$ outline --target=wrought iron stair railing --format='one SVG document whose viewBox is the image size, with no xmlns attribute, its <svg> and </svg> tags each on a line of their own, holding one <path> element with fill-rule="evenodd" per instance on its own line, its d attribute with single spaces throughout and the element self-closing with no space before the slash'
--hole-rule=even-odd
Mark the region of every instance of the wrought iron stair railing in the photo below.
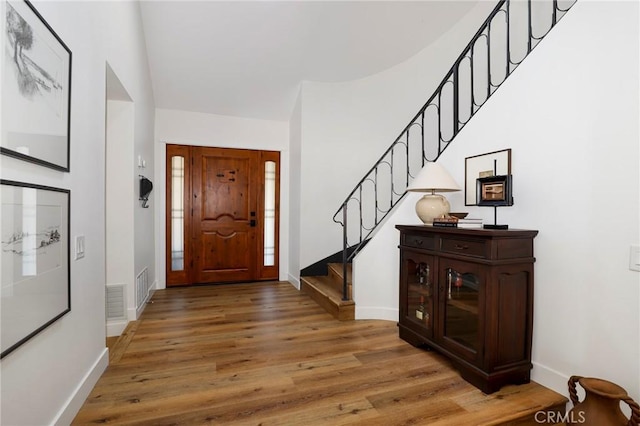
<svg viewBox="0 0 640 426">
<path fill-rule="evenodd" d="M 500 0 L 462 52 L 432 95 L 390 146 L 350 193 L 332 218 L 343 227 L 343 299 L 348 300 L 346 272 L 348 263 L 355 257 L 374 231 L 404 196 L 410 181 L 427 161 L 436 161 L 471 118 L 578 0 Z"/>
</svg>

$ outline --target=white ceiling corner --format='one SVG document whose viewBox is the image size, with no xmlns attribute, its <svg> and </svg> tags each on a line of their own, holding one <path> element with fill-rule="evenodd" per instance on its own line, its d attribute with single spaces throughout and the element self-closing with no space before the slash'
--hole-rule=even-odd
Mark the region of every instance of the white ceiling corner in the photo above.
<svg viewBox="0 0 640 426">
<path fill-rule="evenodd" d="M 147 0 L 140 2 L 156 107 L 216 114 L 284 121 L 289 119 L 301 81 L 306 80 L 329 82 L 350 81 L 380 72 L 406 60 L 437 39 L 474 6 L 478 1 L 224 1 Z"/>
</svg>

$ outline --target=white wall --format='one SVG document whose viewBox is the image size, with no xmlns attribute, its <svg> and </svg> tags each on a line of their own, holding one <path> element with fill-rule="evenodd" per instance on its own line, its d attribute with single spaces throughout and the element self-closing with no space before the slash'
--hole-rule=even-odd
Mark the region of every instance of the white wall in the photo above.
<svg viewBox="0 0 640 426">
<path fill-rule="evenodd" d="M 288 274 L 289 244 L 289 128 L 287 122 L 270 121 L 164 109 L 156 109 L 155 158 L 156 168 L 154 190 L 157 205 L 156 214 L 156 260 L 158 281 L 160 289 L 166 287 L 166 267 L 165 255 L 166 251 L 165 210 L 166 186 L 164 182 L 166 170 L 166 144 L 174 144 L 245 149 L 280 151 L 281 180 L 280 185 L 280 280 L 286 280 Z"/>
<path fill-rule="evenodd" d="M 154 138 L 153 134 L 155 114 L 155 108 L 147 59 L 146 46 L 138 2 L 126 2 L 134 13 L 117 17 L 122 21 L 110 21 L 108 17 L 99 21 L 103 33 L 108 41 L 106 47 L 107 62 L 130 97 L 135 106 L 133 136 L 133 145 L 127 147 L 132 156 L 126 163 L 132 178 L 131 184 L 133 189 L 127 201 L 127 206 L 133 206 L 133 233 L 130 237 L 134 250 L 134 275 L 138 275 L 143 270 L 148 268 L 149 282 L 156 284 L 155 269 L 155 218 L 154 211 L 156 207 L 155 198 L 157 194 L 155 188 L 151 194 L 147 209 L 142 208 L 139 199 L 139 174 L 143 175 L 152 180 L 155 172 L 154 163 Z M 147 165 L 143 168 L 138 167 L 138 158 L 143 159 Z M 118 22 L 117 28 L 122 25 L 130 31 L 119 31 L 113 23 Z M 95 11 L 100 7 L 109 7 L 97 1 Z M 131 299 L 130 308 L 134 308 L 135 302 Z"/>
<path fill-rule="evenodd" d="M 135 277 L 134 268 L 134 210 L 135 206 L 132 201 L 135 193 L 133 185 L 134 177 L 132 164 L 134 160 L 133 150 L 134 128 L 134 106 L 133 102 L 108 100 L 106 118 L 106 210 L 106 284 L 125 284 L 127 308 L 135 313 L 134 281 Z M 108 328 L 108 335 L 114 334 Z M 119 335 L 122 330 L 118 330 L 115 335 Z"/>
<path fill-rule="evenodd" d="M 290 190 L 289 197 L 290 201 L 289 244 L 289 253 L 288 280 L 293 283 L 296 288 L 300 289 L 300 236 L 301 176 L 302 172 L 301 167 L 301 154 L 302 132 L 301 124 L 302 112 L 301 97 L 299 92 L 289 125 L 290 143 Z"/>
<path fill-rule="evenodd" d="M 578 2 L 465 128 L 439 160 L 462 185 L 464 178 L 464 157 L 511 147 L 515 206 L 499 209 L 498 220 L 515 228 L 538 229 L 539 234 L 535 241 L 535 294 L 534 303 L 533 380 L 566 395 L 568 376 L 575 375 L 598 377 L 618 383 L 638 402 L 640 395 L 640 274 L 628 270 L 629 246 L 640 242 L 639 105 L 639 8 L 637 2 Z M 417 194 L 410 194 L 373 240 L 356 259 L 354 268 L 357 317 L 369 317 L 372 310 L 381 318 L 397 308 L 398 250 L 399 234 L 392 227 L 398 223 L 419 223 L 412 214 Z M 454 211 L 467 211 L 488 221 L 493 219 L 492 209 L 465 206 L 461 191 L 447 196 Z"/>
<path fill-rule="evenodd" d="M 303 82 L 302 90 L 301 200 L 300 215 L 301 231 L 300 254 L 300 266 L 304 268 L 342 249 L 342 228 L 332 221 L 332 217 L 348 194 L 411 120 L 433 92 L 453 63 L 496 4 L 492 1 L 480 2 L 453 27 L 432 44 L 408 60 L 383 72 L 359 80 L 342 83 Z"/>
<path fill-rule="evenodd" d="M 108 353 L 105 346 L 105 71 L 108 60 L 136 102 L 136 142 L 142 146 L 153 145 L 153 102 L 140 23 L 138 4 L 131 2 L 77 2 L 35 1 L 34 5 L 73 52 L 71 102 L 71 172 L 62 173 L 2 156 L 2 178 L 71 189 L 71 239 L 80 234 L 86 237 L 85 258 L 71 263 L 71 312 L 0 361 L 0 392 L 2 424 L 19 425 L 69 424 L 108 362 Z M 143 241 L 137 249 L 144 251 L 153 251 L 153 245 Z"/>
<path fill-rule="evenodd" d="M 133 157 L 129 165 L 133 178 L 131 183 L 134 189 L 128 204 L 133 206 L 133 220 L 134 272 L 136 276 L 146 268 L 148 272 L 148 281 L 156 285 L 157 281 L 155 273 L 155 208 L 162 209 L 162 205 L 156 202 L 158 194 L 156 187 L 157 183 L 153 178 L 155 173 L 154 158 L 154 131 L 155 109 L 144 35 L 138 2 L 127 2 L 130 9 L 136 12 L 112 20 L 104 19 L 100 21 L 104 26 L 103 30 L 107 35 L 107 58 L 120 58 L 116 60 L 109 59 L 108 62 L 130 96 L 135 106 L 134 121 L 134 136 L 132 150 Z M 148 202 L 149 208 L 142 208 L 139 199 L 139 177 L 140 173 L 153 181 L 154 187 Z M 138 157 L 144 160 L 147 165 L 143 168 L 138 168 Z M 120 31 L 120 26 L 130 29 L 128 31 Z M 130 308 L 136 304 L 133 299 Z"/>
</svg>

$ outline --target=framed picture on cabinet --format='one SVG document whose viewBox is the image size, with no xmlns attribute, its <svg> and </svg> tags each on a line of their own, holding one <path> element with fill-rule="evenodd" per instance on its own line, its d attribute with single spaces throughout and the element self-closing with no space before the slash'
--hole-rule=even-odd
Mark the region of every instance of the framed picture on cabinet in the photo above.
<svg viewBox="0 0 640 426">
<path fill-rule="evenodd" d="M 503 175 L 511 175 L 511 149 L 507 149 L 473 156 L 465 158 L 465 205 L 479 205 L 479 200 L 477 190 L 477 179 Z"/>
<path fill-rule="evenodd" d="M 3 358 L 70 311 L 70 190 L 61 189 L 0 179 L 0 229 L 2 249 L 1 253 L 0 308 L 0 358 Z"/>
<path fill-rule="evenodd" d="M 502 176 L 495 176 L 480 178 L 477 179 L 477 206 L 509 206 L 513 205 L 512 189 L 511 180 L 511 175 L 504 175 Z"/>
<path fill-rule="evenodd" d="M 2 154 L 62 171 L 69 171 L 71 72 L 71 51 L 38 12 L 31 3 L 25 0 L 7 0 L 0 3 L 3 22 L 4 58 L 1 62 L 2 88 L 2 104 L 0 150 Z"/>
</svg>

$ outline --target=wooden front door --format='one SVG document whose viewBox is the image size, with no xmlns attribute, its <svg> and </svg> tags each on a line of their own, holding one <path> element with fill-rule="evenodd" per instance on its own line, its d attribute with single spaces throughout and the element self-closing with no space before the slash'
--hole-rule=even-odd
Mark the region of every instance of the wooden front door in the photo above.
<svg viewBox="0 0 640 426">
<path fill-rule="evenodd" d="M 208 148 L 194 148 L 193 155 L 194 161 L 192 175 L 194 197 L 193 204 L 193 229 L 194 283 L 211 282 L 247 281 L 256 279 L 256 217 L 258 209 L 258 159 L 255 151 Z"/>
<path fill-rule="evenodd" d="M 167 286 L 198 283 L 236 282 L 262 280 L 278 278 L 277 264 L 270 255 L 275 249 L 269 241 L 274 242 L 264 232 L 275 234 L 277 229 L 265 224 L 264 218 L 269 217 L 272 204 L 264 194 L 269 193 L 274 197 L 273 190 L 267 190 L 270 171 L 279 161 L 279 153 L 275 152 L 203 147 L 190 147 L 167 145 L 167 174 L 174 152 L 184 156 L 187 148 L 190 168 L 184 171 L 185 179 L 189 180 L 189 191 L 184 191 L 185 223 L 184 229 L 185 243 L 183 270 L 173 270 L 174 262 L 167 261 Z M 181 224 L 167 216 L 167 256 L 175 254 L 175 243 L 170 234 Z M 167 178 L 167 201 L 173 200 L 169 193 L 176 193 L 175 183 Z M 168 202 L 167 213 L 175 216 Z"/>
</svg>

